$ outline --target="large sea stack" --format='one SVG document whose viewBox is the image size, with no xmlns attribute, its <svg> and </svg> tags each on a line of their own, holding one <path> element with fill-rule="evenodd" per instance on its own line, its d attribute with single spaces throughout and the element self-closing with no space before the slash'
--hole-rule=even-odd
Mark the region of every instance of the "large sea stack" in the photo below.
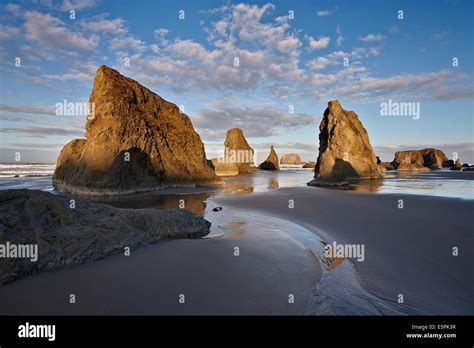
<svg viewBox="0 0 474 348">
<path fill-rule="evenodd" d="M 259 168 L 263 170 L 279 170 L 278 156 L 275 151 L 273 145 L 271 145 L 270 153 L 265 161 L 260 164 Z"/>
<path fill-rule="evenodd" d="M 319 153 L 315 169 L 315 178 L 308 185 L 316 186 L 325 185 L 339 185 L 346 184 L 350 181 L 365 178 L 379 178 L 383 177 L 382 171 L 377 164 L 377 160 L 369 140 L 367 132 L 355 112 L 344 110 L 341 106 L 338 100 L 328 102 L 328 107 L 325 111 L 319 129 Z"/>
<path fill-rule="evenodd" d="M 203 143 L 194 129 L 190 120 L 176 105 L 167 101 L 135 81 L 106 66 L 101 66 L 97 71 L 89 103 L 94 106 L 94 114 L 89 115 L 86 126 L 86 138 L 73 140 L 63 148 L 58 158 L 53 178 L 53 184 L 57 189 L 80 194 L 100 195 L 129 193 L 152 190 L 166 187 L 187 186 L 211 186 L 222 185 L 221 181 L 207 164 Z"/>
</svg>

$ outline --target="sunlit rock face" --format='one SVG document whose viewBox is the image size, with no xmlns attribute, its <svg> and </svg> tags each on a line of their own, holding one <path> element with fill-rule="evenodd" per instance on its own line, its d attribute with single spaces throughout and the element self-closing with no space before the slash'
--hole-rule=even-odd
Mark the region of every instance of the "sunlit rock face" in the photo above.
<svg viewBox="0 0 474 348">
<path fill-rule="evenodd" d="M 307 185 L 335 185 L 345 183 L 351 180 L 366 178 L 379 178 L 383 177 L 383 173 L 377 164 L 377 160 L 372 147 L 366 130 L 355 112 L 344 110 L 341 106 L 338 100 L 329 102 L 319 127 L 319 153 L 315 169 L 315 178 Z"/>
<path fill-rule="evenodd" d="M 86 138 L 73 140 L 64 146 L 58 158 L 52 184 L 58 189 L 75 193 L 100 195 L 130 193 L 177 186 L 211 186 L 222 185 L 221 181 L 207 164 L 204 146 L 199 136 L 194 129 L 188 116 L 181 112 L 176 105 L 167 101 L 135 81 L 106 66 L 101 66 L 97 71 L 90 99 L 90 105 L 94 105 L 94 114 L 89 115 L 86 126 Z"/>
</svg>

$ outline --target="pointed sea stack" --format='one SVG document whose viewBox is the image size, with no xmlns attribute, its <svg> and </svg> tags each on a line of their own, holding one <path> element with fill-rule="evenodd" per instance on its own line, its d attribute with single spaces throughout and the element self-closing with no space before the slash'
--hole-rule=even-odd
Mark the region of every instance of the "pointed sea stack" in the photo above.
<svg viewBox="0 0 474 348">
<path fill-rule="evenodd" d="M 275 151 L 273 145 L 271 145 L 270 153 L 266 160 L 260 164 L 259 168 L 263 170 L 279 170 L 278 156 Z"/>
<path fill-rule="evenodd" d="M 349 181 L 366 178 L 379 178 L 383 177 L 383 173 L 377 164 L 377 160 L 369 140 L 367 132 L 355 112 L 344 110 L 341 106 L 338 100 L 329 102 L 319 127 L 320 131 L 319 136 L 319 153 L 315 169 L 315 178 L 307 184 L 312 186 L 339 185 L 349 184 Z"/>
<path fill-rule="evenodd" d="M 153 190 L 168 187 L 191 186 L 221 186 L 222 182 L 207 164 L 203 143 L 194 129 L 188 116 L 181 112 L 176 105 L 167 101 L 135 81 L 106 66 L 101 66 L 97 71 L 89 104 L 94 106 L 94 113 L 89 115 L 86 126 L 86 138 L 73 140 L 64 146 L 58 158 L 53 178 L 53 184 L 56 189 L 73 193 L 95 195 L 114 195 Z"/>
</svg>

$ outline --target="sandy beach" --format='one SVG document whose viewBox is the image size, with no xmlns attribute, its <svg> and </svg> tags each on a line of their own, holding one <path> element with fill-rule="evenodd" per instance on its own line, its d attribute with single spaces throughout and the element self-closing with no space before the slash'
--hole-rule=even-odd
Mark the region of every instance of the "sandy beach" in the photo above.
<svg viewBox="0 0 474 348">
<path fill-rule="evenodd" d="M 0 314 L 65 314 L 192 314 L 288 314 L 337 315 L 474 314 L 474 281 L 471 270 L 473 257 L 470 251 L 474 243 L 472 220 L 474 201 L 467 199 L 394 193 L 357 192 L 366 190 L 365 183 L 350 191 L 301 186 L 311 172 L 288 171 L 277 174 L 254 173 L 228 179 L 226 190 L 206 192 L 202 189 L 165 191 L 161 194 L 140 194 L 115 199 L 107 198 L 100 202 L 121 208 L 176 208 L 182 198 L 186 201 L 186 209 L 212 222 L 211 233 L 203 239 L 165 240 L 133 251 L 130 257 L 118 254 L 99 260 L 50 272 L 39 273 L 0 287 Z M 334 243 L 364 245 L 365 254 L 362 262 L 352 259 L 327 260 L 322 254 L 322 242 Z M 399 182 L 399 188 L 407 187 L 415 192 L 431 183 L 429 178 L 422 182 L 415 176 Z M 381 190 L 392 185 L 392 179 L 377 183 Z M 458 181 L 445 178 L 444 186 L 451 188 Z M 76 294 L 76 305 L 68 303 L 70 293 Z M 185 304 L 178 303 L 179 294 L 185 294 Z M 459 256 L 453 256 L 452 247 L 459 247 Z M 294 295 L 294 303 L 288 303 L 290 294 Z M 239 256 L 234 255 L 235 247 L 239 247 Z M 403 200 L 403 209 L 399 209 L 399 199 Z M 403 303 L 398 302 L 399 294 L 403 295 Z M 222 207 L 221 211 L 213 212 L 214 207 Z M 288 208 L 290 199 L 294 205 L 293 209 Z"/>
<path fill-rule="evenodd" d="M 303 314 L 312 291 L 317 283 L 321 274 L 319 261 L 310 250 L 293 238 L 287 231 L 301 229 L 297 225 L 282 221 L 272 224 L 272 220 L 251 219 L 247 216 L 244 222 L 239 212 L 225 213 L 220 212 L 215 215 L 211 237 L 197 240 L 169 240 L 136 250 L 128 257 L 119 254 L 97 261 L 52 272 L 37 274 L 0 287 L 0 315 L 99 315 L 210 315 L 214 314 L 231 315 Z M 69 304 L 70 293 L 76 294 L 76 304 Z M 178 300 L 180 294 L 185 294 L 185 304 L 180 304 Z M 234 255 L 235 247 L 239 247 L 239 256 Z M 290 294 L 294 295 L 294 303 L 289 303 Z"/>
<path fill-rule="evenodd" d="M 400 194 L 389 194 L 379 195 L 356 192 L 348 192 L 319 188 L 283 188 L 250 196 L 218 198 L 216 203 L 282 218 L 299 224 L 319 235 L 327 242 L 365 244 L 365 258 L 364 262 L 351 261 L 355 266 L 357 279 L 361 286 L 376 297 L 392 304 L 404 314 L 474 314 L 474 301 L 472 297 L 474 290 L 474 277 L 471 270 L 474 259 L 472 248 L 474 241 L 472 215 L 474 208 L 474 201 L 461 199 Z M 403 294 L 404 305 L 397 304 L 398 294 Z M 452 249 L 456 245 L 459 249 L 459 256 L 453 256 Z M 294 209 L 287 208 L 289 199 L 294 200 Z M 404 209 L 398 209 L 398 199 L 403 199 Z"/>
</svg>

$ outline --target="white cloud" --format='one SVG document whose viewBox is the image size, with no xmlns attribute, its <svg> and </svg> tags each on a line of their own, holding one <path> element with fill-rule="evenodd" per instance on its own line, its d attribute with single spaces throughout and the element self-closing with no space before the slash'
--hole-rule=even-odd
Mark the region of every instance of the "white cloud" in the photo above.
<svg viewBox="0 0 474 348">
<path fill-rule="evenodd" d="M 0 111 L 3 113 L 27 114 L 52 115 L 56 114 L 53 107 L 48 107 L 32 105 L 18 104 L 0 104 Z"/>
<path fill-rule="evenodd" d="M 96 6 L 98 2 L 98 0 L 64 0 L 60 8 L 62 11 L 79 10 Z"/>
<path fill-rule="evenodd" d="M 363 42 L 376 42 L 383 41 L 385 38 L 386 37 L 381 34 L 374 34 L 370 33 L 363 37 L 359 37 L 359 40 Z"/>
<path fill-rule="evenodd" d="M 163 39 L 169 32 L 169 30 L 164 28 L 159 28 L 154 31 L 154 33 L 156 38 Z"/>
<path fill-rule="evenodd" d="M 45 47 L 69 49 L 91 50 L 97 47 L 99 43 L 99 37 L 95 35 L 87 37 L 78 32 L 73 32 L 60 20 L 47 14 L 43 14 L 35 11 L 28 11 L 25 15 L 26 38 Z"/>
<path fill-rule="evenodd" d="M 325 57 L 318 57 L 318 58 L 311 60 L 306 64 L 312 69 L 316 70 L 320 70 L 324 69 L 328 66 L 332 64 L 333 64 L 332 61 Z"/>
<path fill-rule="evenodd" d="M 319 10 L 317 13 L 318 16 L 328 16 L 332 15 L 333 12 L 329 10 Z"/>
<path fill-rule="evenodd" d="M 121 18 L 117 18 L 112 20 L 103 19 L 95 21 L 81 21 L 81 25 L 86 28 L 92 31 L 97 32 L 102 32 L 111 33 L 116 35 L 125 33 L 128 31 L 125 26 L 125 21 Z"/>
<path fill-rule="evenodd" d="M 62 81 L 71 80 L 76 80 L 85 82 L 89 82 L 93 80 L 94 78 L 94 74 L 92 74 L 75 69 L 71 69 L 66 72 L 67 73 L 62 74 L 50 75 L 43 75 L 44 78 L 52 80 L 58 80 Z"/>
<path fill-rule="evenodd" d="M 321 100 L 330 99 L 335 96 L 360 103 L 377 102 L 389 99 L 397 99 L 421 101 L 426 100 L 444 100 L 474 97 L 474 90 L 472 82 L 464 83 L 465 74 L 459 73 L 454 73 L 450 70 L 442 70 L 434 72 L 415 74 L 404 74 L 385 77 L 374 77 L 369 75 L 364 67 L 349 67 L 332 74 L 312 74 L 307 77 L 306 82 L 318 86 L 306 92 Z"/>
<path fill-rule="evenodd" d="M 20 6 L 17 4 L 11 3 L 9 3 L 5 5 L 6 10 L 11 13 L 11 14 L 15 16 L 19 16 L 21 14 L 20 11 Z"/>
<path fill-rule="evenodd" d="M 326 48 L 328 45 L 330 41 L 330 38 L 324 36 L 319 39 L 320 40 L 312 38 L 314 37 L 308 36 L 309 49 L 312 50 Z"/>
<path fill-rule="evenodd" d="M 0 41 L 7 39 L 14 38 L 21 34 L 19 33 L 21 32 L 19 28 L 11 26 L 5 25 L 0 24 Z"/>
<path fill-rule="evenodd" d="M 115 37 L 109 41 L 109 46 L 110 50 L 115 51 L 122 55 L 128 55 L 128 51 L 135 52 L 142 52 L 147 48 L 144 42 L 132 36 L 126 36 L 124 37 Z"/>
<path fill-rule="evenodd" d="M 310 124 L 316 125 L 321 118 L 312 115 L 304 114 L 292 114 L 279 110 L 272 106 L 264 107 L 240 107 L 224 106 L 220 107 L 199 110 L 200 117 L 193 117 L 193 125 L 200 130 L 200 134 L 207 140 L 225 139 L 226 130 L 233 127 L 237 127 L 242 128 L 247 137 L 263 137 L 276 135 L 279 129 L 283 128 L 287 131 L 296 130 L 300 127 Z"/>
</svg>

